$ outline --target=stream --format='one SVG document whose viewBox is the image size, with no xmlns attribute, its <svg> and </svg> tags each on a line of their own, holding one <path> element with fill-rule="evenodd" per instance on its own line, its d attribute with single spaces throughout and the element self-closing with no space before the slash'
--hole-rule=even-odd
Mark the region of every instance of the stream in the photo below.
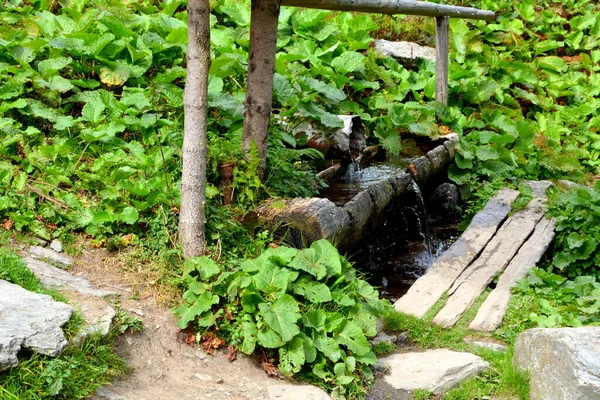
<svg viewBox="0 0 600 400">
<path fill-rule="evenodd" d="M 414 183 L 413 190 L 402 199 L 403 204 L 392 211 L 383 224 L 365 238 L 356 252 L 348 254 L 350 261 L 354 263 L 358 270 L 365 273 L 368 281 L 380 290 L 381 296 L 394 301 L 405 293 L 416 280 L 425 273 L 432 264 L 458 237 L 456 224 L 438 224 L 432 222 L 441 218 L 429 218 L 436 215 L 435 209 L 428 210 L 427 195 L 422 194 L 418 186 Z M 360 192 L 372 185 L 397 175 L 405 171 L 412 158 L 399 158 L 374 163 L 363 169 L 351 164 L 344 177 L 321 192 L 321 196 L 329 199 L 337 205 L 342 206 Z"/>
</svg>

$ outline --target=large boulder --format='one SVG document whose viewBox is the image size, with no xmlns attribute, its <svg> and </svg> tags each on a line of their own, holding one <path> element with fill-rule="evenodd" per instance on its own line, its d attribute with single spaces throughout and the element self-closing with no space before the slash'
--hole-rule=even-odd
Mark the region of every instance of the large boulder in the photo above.
<svg viewBox="0 0 600 400">
<path fill-rule="evenodd" d="M 514 349 L 514 361 L 520 368 L 528 370 L 530 374 L 530 400 L 591 400 L 600 399 L 600 327 L 581 327 L 579 328 L 561 328 L 555 329 L 541 328 L 531 329 L 520 334 L 517 338 Z"/>
<path fill-rule="evenodd" d="M 30 292 L 15 284 L 0 279 L 0 371 L 16 366 L 18 362 L 17 354 L 21 349 L 25 349 L 52 356 L 59 355 L 68 343 L 61 328 L 70 318 L 73 312 L 73 308 L 65 303 L 57 302 L 47 295 Z"/>
<path fill-rule="evenodd" d="M 441 394 L 455 386 L 468 377 L 475 376 L 489 364 L 476 355 L 464 352 L 458 352 L 446 349 L 436 349 L 420 352 L 413 352 L 396 354 L 380 359 L 381 365 L 389 367 L 388 372 L 383 378 L 388 387 L 401 392 L 412 391 L 419 389 L 425 389 L 436 395 Z M 389 396 L 395 396 L 395 393 L 388 393 Z"/>
</svg>

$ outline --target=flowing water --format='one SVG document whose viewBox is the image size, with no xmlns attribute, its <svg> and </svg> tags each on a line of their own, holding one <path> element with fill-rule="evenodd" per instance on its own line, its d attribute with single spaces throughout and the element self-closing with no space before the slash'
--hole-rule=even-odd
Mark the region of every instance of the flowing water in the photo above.
<svg viewBox="0 0 600 400">
<path fill-rule="evenodd" d="M 401 297 L 416 280 L 425 273 L 439 255 L 453 243 L 457 236 L 456 226 L 437 226 L 430 224 L 425 198 L 418 185 L 414 183 L 411 190 L 403 197 L 401 206 L 391 212 L 384 223 L 374 232 L 365 237 L 360 249 L 354 254 L 348 255 L 358 269 L 366 273 L 369 282 L 380 289 L 380 293 L 391 300 Z M 362 170 L 355 164 L 350 164 L 344 177 L 320 193 L 340 207 L 361 191 L 372 185 L 398 175 L 406 169 L 411 159 L 398 159 L 375 163 Z M 431 210 L 431 214 L 435 214 L 435 210 Z"/>
</svg>

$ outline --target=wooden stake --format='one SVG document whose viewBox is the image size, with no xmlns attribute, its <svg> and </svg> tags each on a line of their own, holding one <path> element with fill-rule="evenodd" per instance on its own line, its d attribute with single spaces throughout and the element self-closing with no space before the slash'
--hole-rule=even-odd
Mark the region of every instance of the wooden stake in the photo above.
<svg viewBox="0 0 600 400">
<path fill-rule="evenodd" d="M 449 63 L 448 59 L 449 43 L 449 23 L 450 17 L 446 16 L 436 17 L 436 100 L 444 105 L 448 105 L 448 69 Z"/>
</svg>

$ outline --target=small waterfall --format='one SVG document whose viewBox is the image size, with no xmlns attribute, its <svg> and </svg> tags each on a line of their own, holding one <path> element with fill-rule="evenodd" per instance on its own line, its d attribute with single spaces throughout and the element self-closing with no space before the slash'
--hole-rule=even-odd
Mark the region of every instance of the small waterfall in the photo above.
<svg viewBox="0 0 600 400">
<path fill-rule="evenodd" d="M 419 233 L 423 240 L 423 243 L 427 251 L 428 255 L 428 260 L 429 266 L 433 263 L 433 259 L 434 259 L 432 250 L 430 230 L 429 228 L 428 217 L 424 199 L 421 190 L 416 182 L 412 181 L 412 189 L 416 196 L 418 204 L 420 207 L 420 213 L 415 211 L 419 225 Z"/>
<path fill-rule="evenodd" d="M 342 177 L 342 181 L 349 182 L 357 182 L 361 180 L 362 172 L 363 170 L 359 162 L 358 162 L 354 159 L 352 159 L 350 163 L 347 166 L 345 174 L 343 178 Z"/>
</svg>

